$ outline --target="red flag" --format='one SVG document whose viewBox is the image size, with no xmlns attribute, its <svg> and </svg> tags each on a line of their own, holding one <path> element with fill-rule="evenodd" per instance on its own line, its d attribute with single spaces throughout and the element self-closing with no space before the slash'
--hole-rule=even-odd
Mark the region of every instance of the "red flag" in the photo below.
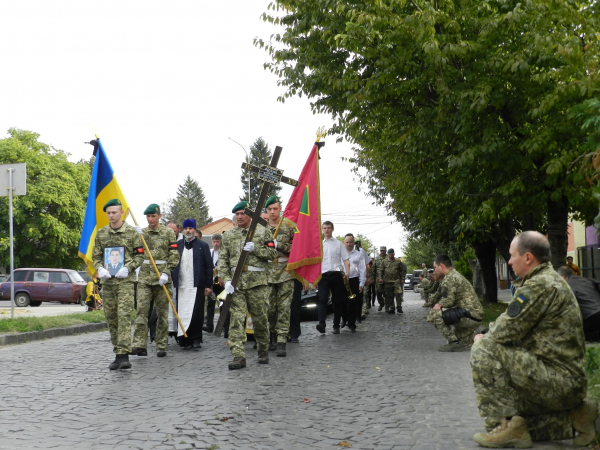
<svg viewBox="0 0 600 450">
<path fill-rule="evenodd" d="M 320 195 L 318 155 L 319 146 L 315 143 L 298 180 L 298 184 L 294 190 L 288 203 L 283 216 L 295 223 L 297 227 L 287 265 L 287 271 L 305 285 L 310 284 L 316 285 L 321 277 L 321 265 L 323 254 L 320 209 Z"/>
</svg>

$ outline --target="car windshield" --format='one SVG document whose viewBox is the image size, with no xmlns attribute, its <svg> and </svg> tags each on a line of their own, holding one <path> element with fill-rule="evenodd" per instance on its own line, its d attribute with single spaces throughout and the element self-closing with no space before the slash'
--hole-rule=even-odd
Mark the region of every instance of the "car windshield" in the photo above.
<svg viewBox="0 0 600 450">
<path fill-rule="evenodd" d="M 85 281 L 77 272 L 73 271 L 74 272 L 68 272 L 68 273 L 70 277 L 73 282 L 85 282 Z"/>
</svg>

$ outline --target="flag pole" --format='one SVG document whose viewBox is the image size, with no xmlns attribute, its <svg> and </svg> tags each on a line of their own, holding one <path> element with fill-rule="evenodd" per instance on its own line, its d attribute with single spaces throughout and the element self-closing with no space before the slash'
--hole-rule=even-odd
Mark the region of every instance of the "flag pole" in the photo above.
<svg viewBox="0 0 600 450">
<path fill-rule="evenodd" d="M 175 316 L 183 332 L 184 337 L 186 338 L 188 337 L 185 331 L 185 329 L 177 313 L 176 309 L 166 287 L 163 283 L 162 287 L 173 310 Z M 153 266 L 157 276 L 160 278 L 160 273 L 156 265 L 154 258 L 153 258 L 145 240 L 142 233 L 140 235 L 141 239 L 145 250 L 149 257 L 152 266 Z M 136 226 L 139 226 L 130 208 L 129 209 L 129 213 L 132 219 Z"/>
</svg>

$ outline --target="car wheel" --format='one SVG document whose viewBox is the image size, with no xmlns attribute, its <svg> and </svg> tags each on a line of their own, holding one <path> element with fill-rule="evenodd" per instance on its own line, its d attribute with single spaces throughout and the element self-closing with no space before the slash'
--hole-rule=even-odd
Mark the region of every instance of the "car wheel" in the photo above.
<svg viewBox="0 0 600 450">
<path fill-rule="evenodd" d="M 15 295 L 15 304 L 20 307 L 25 307 L 29 305 L 30 303 L 30 298 L 28 294 L 24 293 L 19 293 Z"/>
<path fill-rule="evenodd" d="M 31 301 L 30 304 L 30 306 L 35 307 L 39 307 L 42 303 L 41 301 Z"/>
</svg>

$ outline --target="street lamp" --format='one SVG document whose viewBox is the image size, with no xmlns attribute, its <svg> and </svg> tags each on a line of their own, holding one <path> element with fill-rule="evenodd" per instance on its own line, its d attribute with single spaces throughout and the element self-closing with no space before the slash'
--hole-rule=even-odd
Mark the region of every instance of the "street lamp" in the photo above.
<svg viewBox="0 0 600 450">
<path fill-rule="evenodd" d="M 251 186 L 250 171 L 248 168 L 248 203 L 250 203 Z M 244 147 L 238 142 L 234 140 L 230 137 L 228 137 L 228 138 L 240 146 L 244 151 L 247 157 L 248 164 L 249 163 L 251 162 L 248 153 Z"/>
</svg>

